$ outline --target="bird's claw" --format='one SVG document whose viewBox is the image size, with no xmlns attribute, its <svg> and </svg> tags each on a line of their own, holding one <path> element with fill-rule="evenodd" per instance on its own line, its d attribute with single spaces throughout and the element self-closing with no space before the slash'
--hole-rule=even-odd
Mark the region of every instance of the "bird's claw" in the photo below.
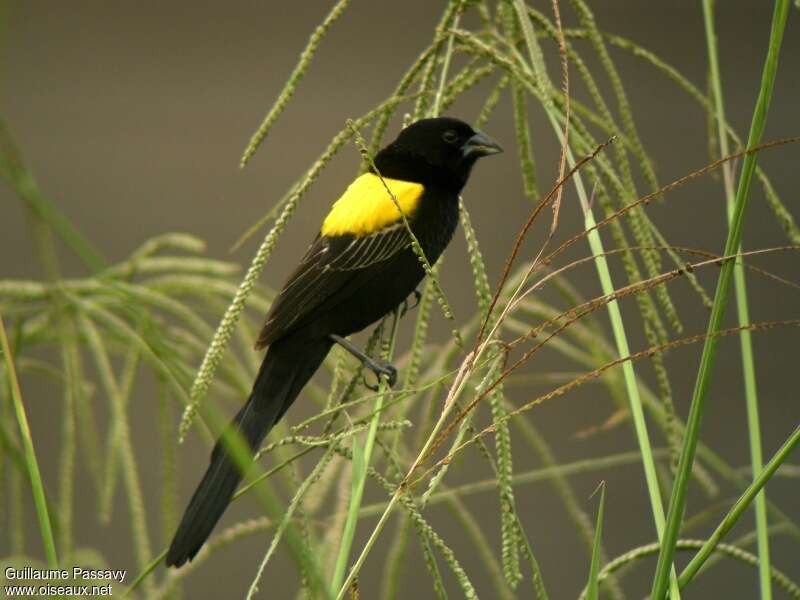
<svg viewBox="0 0 800 600">
<path fill-rule="evenodd" d="M 371 384 L 367 382 L 366 377 L 364 379 L 364 385 L 369 389 L 376 392 L 379 390 L 381 376 L 385 376 L 387 383 L 390 388 L 394 386 L 397 380 L 397 371 L 395 367 L 389 363 L 384 361 L 378 361 L 373 359 L 373 364 L 369 365 L 366 365 L 376 376 L 379 382 L 375 384 Z"/>
<path fill-rule="evenodd" d="M 403 317 L 410 310 L 414 309 L 419 305 L 422 295 L 422 293 L 418 289 L 414 289 L 412 293 L 414 297 L 414 305 L 409 306 L 408 298 L 405 299 L 402 304 L 402 308 L 400 312 L 400 317 Z"/>
</svg>

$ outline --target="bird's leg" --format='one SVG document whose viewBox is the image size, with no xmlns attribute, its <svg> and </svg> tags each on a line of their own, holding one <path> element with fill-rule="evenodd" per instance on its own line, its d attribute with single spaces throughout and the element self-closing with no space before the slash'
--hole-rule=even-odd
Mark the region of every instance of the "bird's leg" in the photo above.
<svg viewBox="0 0 800 600">
<path fill-rule="evenodd" d="M 330 334 L 330 338 L 346 350 L 352 355 L 361 361 L 362 364 L 373 372 L 380 381 L 382 374 L 386 376 L 389 387 L 393 387 L 397 379 L 397 371 L 395 367 L 388 362 L 373 358 L 369 356 L 345 338 L 334 334 Z M 373 386 L 365 382 L 365 386 L 374 391 L 378 391 L 378 385 Z"/>
<path fill-rule="evenodd" d="M 419 304 L 421 299 L 422 293 L 418 289 L 414 289 L 412 293 L 414 297 L 414 304 L 410 306 L 409 305 L 408 297 L 403 301 L 401 310 L 400 311 L 400 317 L 403 317 L 410 310 L 416 308 Z"/>
</svg>

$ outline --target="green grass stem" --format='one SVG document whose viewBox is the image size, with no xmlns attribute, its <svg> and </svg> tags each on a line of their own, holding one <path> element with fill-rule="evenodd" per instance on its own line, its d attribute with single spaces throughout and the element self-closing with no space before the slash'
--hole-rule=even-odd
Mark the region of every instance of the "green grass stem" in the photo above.
<svg viewBox="0 0 800 600">
<path fill-rule="evenodd" d="M 752 472 L 757 475 L 763 467 L 761 433 L 752 334 L 749 330 L 743 329 L 740 333 L 740 342 Z M 728 141 L 723 94 L 714 24 L 713 0 L 703 0 L 703 13 L 709 60 L 709 74 L 715 109 L 720 155 L 727 156 L 730 152 Z M 772 600 L 770 555 L 765 493 L 761 492 L 756 498 L 754 504 L 759 562 L 759 584 L 761 600 Z M 742 257 L 735 259 L 734 284 L 739 325 L 745 326 L 750 323 L 746 282 Z M 732 164 L 726 163 L 723 167 L 723 175 L 727 215 L 729 222 L 733 219 L 735 200 Z M 743 249 L 740 243 L 738 251 Z"/>
<path fill-rule="evenodd" d="M 346 519 L 330 589 L 332 594 L 336 594 L 341 587 L 344 578 L 361 506 L 367 475 L 367 468 L 370 463 L 385 398 L 388 387 L 386 379 L 382 377 L 380 381 L 378 393 L 374 407 L 374 413 L 370 422 L 363 449 L 360 446 L 357 438 L 353 437 L 353 462 L 351 496 Z M 399 315 L 395 313 L 389 340 L 389 350 L 386 360 L 391 360 L 393 356 L 399 322 Z"/>
<path fill-rule="evenodd" d="M 686 496 L 708 391 L 710 385 L 719 339 L 715 334 L 721 327 L 727 303 L 735 262 L 727 260 L 721 268 L 714 297 L 714 302 L 702 353 L 685 432 L 684 442 L 678 465 L 669 506 L 666 529 L 656 568 L 651 595 L 652 600 L 661 600 L 664 596 L 685 506 Z M 751 148 L 760 143 L 764 130 L 776 74 L 781 45 L 789 10 L 789 0 L 776 0 L 773 15 L 769 44 L 760 87 L 746 147 Z M 733 213 L 723 255 L 728 256 L 736 253 L 740 245 L 750 187 L 757 160 L 757 153 L 752 153 L 745 156 L 738 185 Z"/>
<path fill-rule="evenodd" d="M 58 568 L 58 561 L 55 543 L 43 484 L 36 456 L 31 433 L 15 368 L 2 316 L 0 314 L 0 347 L 2 351 L 8 375 L 14 407 L 24 449 L 24 456 L 33 495 L 42 541 L 47 562 L 50 568 Z"/>
<path fill-rule="evenodd" d="M 590 569 L 587 587 L 587 596 L 588 600 L 598 600 L 599 596 L 599 576 L 602 536 L 604 513 L 605 489 L 605 483 L 601 482 L 600 497 L 595 528 L 595 533 L 590 564 Z"/>
<path fill-rule="evenodd" d="M 634 548 L 610 561 L 600 572 L 599 578 L 601 583 L 614 573 L 623 569 L 632 567 L 640 559 L 649 557 L 658 553 L 660 546 L 657 542 Z M 757 566 L 758 557 L 742 549 L 740 544 L 719 544 L 714 548 L 715 556 L 705 564 L 709 565 L 714 558 L 719 559 L 726 557 L 735 559 L 752 566 Z M 770 574 L 772 581 L 788 593 L 790 597 L 800 600 L 800 587 L 785 574 L 773 567 Z M 684 552 L 695 551 L 705 545 L 705 540 L 681 539 L 677 542 L 676 549 Z M 586 589 L 578 598 L 582 600 L 586 597 Z"/>
<path fill-rule="evenodd" d="M 758 495 L 769 480 L 794 449 L 800 442 L 800 425 L 793 432 L 736 502 L 712 534 L 706 541 L 680 575 L 679 582 L 681 589 L 690 582 L 723 538 L 733 527 L 738 521 L 744 512 Z"/>
<path fill-rule="evenodd" d="M 656 472 L 655 463 L 633 365 L 629 360 L 622 365 L 626 389 L 633 422 L 642 457 L 649 497 L 658 536 L 661 540 L 664 530 L 664 510 Z M 615 290 L 602 243 L 580 173 L 575 173 L 574 180 L 579 199 L 584 213 L 585 229 L 589 231 L 588 239 L 595 262 L 603 293 L 607 295 L 613 294 Z M 525 2 L 521 0 L 515 0 L 514 4 L 528 48 L 531 61 L 529 67 L 534 69 L 540 81 L 548 75 L 542 71 L 540 64 L 541 51 L 535 36 Z M 630 351 L 624 325 L 617 301 L 613 299 L 607 306 L 619 357 L 630 356 Z M 557 136 L 561 137 L 561 131 L 552 108 L 546 112 Z M 671 598 L 675 600 L 680 597 L 674 570 L 672 568 L 671 586 Z M 575 161 L 570 149 L 566 146 L 568 165 L 574 165 Z"/>
</svg>

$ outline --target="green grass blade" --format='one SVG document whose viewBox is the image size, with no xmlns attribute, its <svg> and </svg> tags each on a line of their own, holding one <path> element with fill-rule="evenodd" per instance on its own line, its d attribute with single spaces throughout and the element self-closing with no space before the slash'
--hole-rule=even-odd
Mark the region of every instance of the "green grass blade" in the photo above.
<svg viewBox="0 0 800 600">
<path fill-rule="evenodd" d="M 633 421 L 641 453 L 650 502 L 659 539 L 663 537 L 664 525 L 664 510 L 657 478 L 654 459 L 633 365 L 628 360 L 623 365 L 623 374 Z M 596 258 L 595 262 L 603 293 L 607 295 L 613 293 L 614 289 L 603 246 L 580 173 L 575 173 L 574 180 L 584 214 L 585 228 L 590 231 L 588 238 L 592 253 Z M 524 1 L 515 0 L 515 7 L 528 46 L 531 62 L 531 67 L 535 70 L 540 81 L 548 76 L 541 66 L 541 54 Z M 630 352 L 624 325 L 618 303 L 614 299 L 607 306 L 618 353 L 620 357 L 629 356 Z M 552 106 L 544 106 L 557 136 L 562 135 Z M 672 568 L 671 587 L 671 597 L 675 599 L 680 597 L 677 587 L 677 582 Z M 574 166 L 575 160 L 570 149 L 566 147 L 568 164 Z"/>
<path fill-rule="evenodd" d="M 632 362 L 628 361 L 623 364 L 623 376 L 634 426 L 641 453 L 650 502 L 659 539 L 663 539 L 665 524 L 664 508 L 657 476 L 654 458 L 635 372 Z M 613 294 L 615 289 L 611 279 L 610 271 L 604 254 L 604 250 L 591 209 L 586 199 L 585 191 L 581 194 L 579 185 L 579 198 L 585 213 L 585 228 L 591 231 L 589 235 L 589 243 L 593 254 L 596 258 L 596 266 L 604 295 Z M 624 324 L 618 303 L 615 299 L 607 305 L 617 351 L 620 357 L 629 356 L 630 351 Z M 670 589 L 671 599 L 680 598 L 674 568 L 671 568 Z M 577 186 L 580 180 L 576 179 Z"/>
<path fill-rule="evenodd" d="M 659 550 L 659 543 L 654 543 L 634 548 L 615 558 L 606 565 L 598 575 L 601 582 L 606 581 L 611 574 L 624 568 L 630 569 L 640 560 L 657 554 Z M 714 548 L 715 556 L 705 563 L 710 565 L 714 559 L 718 561 L 725 557 L 753 566 L 757 566 L 758 557 L 748 552 L 742 548 L 743 542 L 737 542 L 733 544 L 719 544 Z M 785 590 L 790 597 L 800 600 L 800 587 L 796 584 L 785 574 L 773 566 L 771 570 L 771 577 L 775 584 Z M 679 539 L 677 545 L 677 550 L 685 552 L 697 550 L 704 546 L 705 540 Z M 578 598 L 584 600 L 586 596 L 586 589 Z M 771 532 L 775 533 L 775 527 Z"/>
<path fill-rule="evenodd" d="M 592 553 L 588 583 L 588 589 L 587 596 L 588 600 L 598 600 L 599 596 L 599 582 L 598 578 L 600 563 L 600 551 L 602 535 L 604 512 L 605 488 L 605 483 L 601 481 L 601 492 L 595 528 L 595 534 Z"/>
<path fill-rule="evenodd" d="M 375 403 L 374 413 L 369 426 L 363 450 L 360 446 L 357 439 L 353 439 L 353 464 L 352 475 L 353 481 L 350 501 L 342 539 L 340 544 L 330 589 L 334 596 L 342 586 L 355 532 L 367 477 L 367 469 L 369 465 L 382 412 L 384 399 L 389 387 L 386 380 L 382 376 L 377 397 Z M 387 360 L 392 360 L 399 322 L 399 315 L 395 313 L 389 341 L 389 346 Z"/>
<path fill-rule="evenodd" d="M 366 477 L 365 449 L 361 445 L 356 437 L 354 437 L 352 447 L 352 462 L 350 500 L 347 516 L 335 565 L 331 588 L 332 592 L 338 591 L 344 576 L 357 522 L 357 517 L 351 517 L 353 510 L 360 508 Z"/>
<path fill-rule="evenodd" d="M 800 442 L 800 427 L 796 427 L 792 434 L 784 443 L 769 462 L 740 497 L 716 529 L 680 575 L 679 583 L 682 588 L 693 579 L 700 568 L 717 546 L 721 540 L 733 527 L 750 504 L 758 495 L 767 482 Z"/>
<path fill-rule="evenodd" d="M 692 399 L 684 440 L 669 507 L 666 530 L 658 560 L 651 594 L 652 600 L 661 600 L 666 592 L 667 582 L 685 506 L 686 495 L 707 394 L 711 379 L 719 336 L 713 335 L 720 329 L 726 306 L 735 262 L 728 261 L 721 267 L 708 328 L 709 335 L 705 341 Z M 767 55 L 758 97 L 752 120 L 748 143 L 750 148 L 758 144 L 762 138 L 776 74 L 781 45 L 789 8 L 789 0 L 776 0 Z M 757 155 L 753 153 L 745 156 L 736 196 L 734 210 L 723 255 L 735 254 L 740 244 L 751 181 L 756 165 Z"/>
<path fill-rule="evenodd" d="M 749 438 L 752 471 L 754 475 L 762 470 L 763 464 L 757 389 L 751 332 L 744 328 L 740 334 L 740 341 Z M 726 157 L 730 152 L 726 130 L 726 121 L 714 23 L 713 6 L 712 0 L 703 0 L 703 12 L 709 59 L 710 78 L 715 105 L 720 154 Z M 766 509 L 766 498 L 763 492 L 756 497 L 754 508 L 756 525 L 759 562 L 759 584 L 761 600 L 771 600 L 772 596 L 768 528 Z M 734 277 L 738 322 L 742 327 L 750 323 L 745 275 L 741 257 L 737 258 Z M 725 186 L 727 217 L 729 221 L 733 218 L 734 206 L 733 174 L 731 164 L 727 163 L 722 167 Z"/>
<path fill-rule="evenodd" d="M 137 576 L 131 583 L 127 590 L 123 593 L 122 598 L 126 598 L 138 588 L 155 570 L 161 563 L 165 559 L 168 549 L 165 548 L 160 554 L 153 558 L 143 571 L 137 575 Z"/>
<path fill-rule="evenodd" d="M 47 562 L 50 568 L 56 568 L 58 564 L 55 544 L 45 494 L 22 396 L 11 353 L 2 317 L 0 314 L 0 345 L 9 377 L 12 398 L 24 448 L 24 455 L 30 481 L 43 544 Z"/>
</svg>

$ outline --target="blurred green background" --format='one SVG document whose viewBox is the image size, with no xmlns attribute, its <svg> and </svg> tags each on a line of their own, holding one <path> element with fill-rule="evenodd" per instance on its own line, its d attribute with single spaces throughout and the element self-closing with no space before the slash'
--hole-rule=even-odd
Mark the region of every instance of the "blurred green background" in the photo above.
<svg viewBox="0 0 800 600">
<path fill-rule="evenodd" d="M 284 193 L 349 117 L 358 116 L 388 95 L 406 66 L 430 38 L 442 7 L 436 1 L 354 2 L 329 33 L 290 106 L 246 169 L 238 169 L 240 153 L 283 84 L 310 32 L 328 11 L 329 2 L 126 2 L 29 0 L 6 5 L 0 64 L 0 113 L 18 142 L 42 190 L 112 261 L 124 257 L 148 236 L 167 231 L 187 231 L 207 240 L 210 255 L 247 264 L 260 235 L 231 256 L 229 246 Z M 697 105 L 649 65 L 614 51 L 644 144 L 655 160 L 662 183 L 709 163 L 707 121 Z M 663 57 L 703 90 L 708 69 L 700 3 L 621 0 L 591 0 L 600 28 L 629 37 Z M 746 137 L 769 32 L 771 3 L 727 0 L 716 8 L 722 73 L 729 122 Z M 517 503 L 553 599 L 574 597 L 587 578 L 588 557 L 550 484 L 543 482 L 519 487 Z M 523 194 L 514 150 L 479 165 L 465 193 L 493 283 L 530 206 Z M 605 388 L 592 384 L 529 413 L 562 462 L 636 448 L 629 423 L 582 440 L 576 434 L 609 418 Z M 780 329 L 754 335 L 765 454 L 768 458 L 800 421 L 797 330 Z M 612 556 L 655 538 L 641 467 L 632 465 L 574 479 L 584 508 L 594 515 L 595 500 L 588 499 L 601 477 L 607 481 L 605 544 Z M 672 243 L 719 252 L 725 243 L 722 183 L 708 177 L 671 193 L 648 211 Z M 722 342 L 702 437 L 736 466 L 749 463 L 737 340 Z M 353 145 L 342 152 L 303 201 L 261 278 L 277 287 L 313 237 L 324 212 L 356 172 L 359 154 Z M 187 580 L 187 598 L 242 597 L 271 536 L 263 534 L 224 549 Z M 800 134 L 800 13 L 794 9 L 787 31 L 765 140 Z M 93 493 L 87 479 L 78 483 L 77 545 L 97 547 L 114 567 L 135 572 L 125 506 L 118 493 L 113 526 L 101 529 L 96 520 Z M 0 189 L 0 279 L 41 277 L 22 204 L 4 187 Z M 27 378 L 22 382 L 46 486 L 55 486 L 58 465 L 60 393 L 56 386 Z M 132 433 L 149 510 L 157 509 L 158 480 L 153 382 L 145 381 L 131 401 Z M 756 570 L 725 562 L 694 582 L 683 598 L 756 598 Z M 749 275 L 752 321 L 797 317 L 800 300 L 797 290 Z M 800 216 L 797 192 L 800 148 L 794 145 L 763 153 L 759 159 L 788 208 Z M 474 303 L 463 240 L 456 237 L 442 281 L 458 317 L 472 314 Z M 787 243 L 755 185 L 743 238 L 746 249 Z M 685 417 L 700 349 L 694 345 L 668 354 L 677 409 Z M 549 186 L 557 172 L 558 146 L 539 108 L 532 109 L 533 137 L 542 188 Z M 180 502 L 187 501 L 207 463 L 207 452 L 194 435 L 181 448 Z M 267 568 L 261 597 L 288 598 L 296 587 L 296 571 L 283 553 Z M 682 280 L 670 286 L 689 334 L 704 331 L 708 315 Z M 444 509 L 427 511 L 469 572 L 480 562 Z M 776 477 L 767 492 L 792 518 L 800 519 L 800 487 L 796 478 Z M 467 498 L 493 541 L 499 540 L 495 493 Z M 361 576 L 362 598 L 376 598 L 388 531 Z M 511 149 L 515 138 L 507 96 L 485 129 Z M 777 537 L 772 544 L 775 565 L 797 579 L 800 573 L 795 544 Z M 419 556 L 411 561 L 403 593 L 423 598 L 433 595 Z M 784 252 L 754 262 L 795 281 L 800 275 L 798 255 Z M 581 221 L 576 196 L 567 186 L 563 208 L 562 232 L 577 232 Z M 472 120 L 488 87 L 483 86 L 449 111 L 453 115 Z M 576 271 L 571 280 L 586 294 L 600 294 L 593 266 Z M 541 352 L 528 371 L 566 370 L 560 355 Z M 645 347 L 634 305 L 622 302 L 635 349 Z M 256 504 L 245 500 L 227 511 L 225 523 L 257 514 Z M 653 560 L 630 576 L 641 597 L 648 590 Z M 710 503 L 695 489 L 689 496 L 688 514 Z M 31 502 L 28 544 L 40 556 Z M 287 417 L 294 422 L 311 411 L 301 398 Z M 528 389 L 512 388 L 509 395 L 520 404 L 536 395 Z M 537 462 L 517 451 L 515 470 L 534 468 Z M 64 258 L 63 273 L 76 276 L 84 272 L 74 260 Z M 723 485 L 721 512 L 737 494 Z M 436 312 L 436 336 L 447 336 L 448 327 Z M 716 271 L 704 271 L 699 277 L 711 291 Z M 563 3 L 565 27 L 576 22 L 567 3 Z M 356 548 L 371 527 L 368 519 L 359 527 Z M 586 96 L 573 72 L 573 95 Z M 735 533 L 753 528 L 749 514 Z M 549 2 L 534 2 L 539 9 L 549 14 Z M 478 593 L 489 585 L 476 574 Z M 455 481 L 476 477 L 462 471 Z M 690 537 L 700 537 L 716 519 Z M 367 500 L 382 498 L 372 488 Z"/>
</svg>

